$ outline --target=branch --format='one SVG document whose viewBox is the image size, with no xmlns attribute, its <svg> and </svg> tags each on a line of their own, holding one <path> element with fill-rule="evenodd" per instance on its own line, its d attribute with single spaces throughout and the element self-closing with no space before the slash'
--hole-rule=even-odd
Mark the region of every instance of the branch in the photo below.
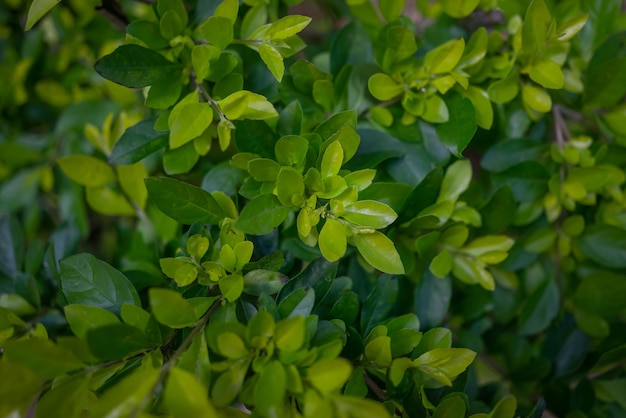
<svg viewBox="0 0 626 418">
<path fill-rule="evenodd" d="M 364 380 L 367 386 L 380 400 L 381 401 L 385 401 L 387 400 L 387 396 L 383 390 L 375 383 L 368 374 L 364 370 L 363 374 Z"/>
<path fill-rule="evenodd" d="M 102 0 L 102 5 L 96 8 L 114 27 L 123 32 L 125 32 L 126 28 L 129 24 L 129 20 L 121 7 L 118 3 L 113 0 Z"/>
</svg>

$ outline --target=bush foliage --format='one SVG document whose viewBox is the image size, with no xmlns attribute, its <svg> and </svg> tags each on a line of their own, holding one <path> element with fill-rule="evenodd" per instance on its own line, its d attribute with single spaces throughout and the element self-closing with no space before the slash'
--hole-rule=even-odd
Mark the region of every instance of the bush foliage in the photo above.
<svg viewBox="0 0 626 418">
<path fill-rule="evenodd" d="M 620 0 L 343 0 L 143 0 L 3 0 L 0 4 L 0 255 L 0 417 L 434 417 L 512 418 L 519 417 L 616 418 L 626 416 L 626 47 L 626 17 Z"/>
</svg>

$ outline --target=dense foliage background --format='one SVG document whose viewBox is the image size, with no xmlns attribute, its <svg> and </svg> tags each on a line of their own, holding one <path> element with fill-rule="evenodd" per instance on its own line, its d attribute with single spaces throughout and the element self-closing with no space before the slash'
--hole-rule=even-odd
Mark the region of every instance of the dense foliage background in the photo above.
<svg viewBox="0 0 626 418">
<path fill-rule="evenodd" d="M 438 417 L 626 417 L 626 13 L 620 0 L 316 0 L 32 0 L 0 0 L 0 328 L 0 416 L 5 417 Z"/>
</svg>

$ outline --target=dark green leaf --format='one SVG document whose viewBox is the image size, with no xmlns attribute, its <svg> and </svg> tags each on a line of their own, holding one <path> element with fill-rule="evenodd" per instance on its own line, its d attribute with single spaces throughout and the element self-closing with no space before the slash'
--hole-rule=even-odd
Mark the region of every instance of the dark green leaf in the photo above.
<svg viewBox="0 0 626 418">
<path fill-rule="evenodd" d="M 476 118 L 474 108 L 470 100 L 458 94 L 454 93 L 447 96 L 445 101 L 449 111 L 449 117 L 448 121 L 437 125 L 436 129 L 442 143 L 457 157 L 461 157 L 462 153 L 469 143 L 477 129 Z"/>
<path fill-rule="evenodd" d="M 186 224 L 192 224 L 195 222 L 201 222 L 211 224 L 218 224 L 225 216 L 222 209 L 211 194 L 202 189 L 184 182 L 170 178 L 158 177 L 160 178 L 152 177 L 145 180 L 149 197 L 163 213 L 179 222 Z"/>
<path fill-rule="evenodd" d="M 257 235 L 263 235 L 270 232 L 284 221 L 289 213 L 290 209 L 285 207 L 278 201 L 277 197 L 271 194 L 262 194 L 252 199 L 244 208 L 241 213 L 239 218 L 235 224 L 237 228 L 246 233 Z"/>
<path fill-rule="evenodd" d="M 113 164 L 129 165 L 137 162 L 157 151 L 166 147 L 168 140 L 167 132 L 158 131 L 153 128 L 155 120 L 154 117 L 140 122 L 126 130 L 120 138 L 115 144 L 109 157 L 109 162 Z"/>
<path fill-rule="evenodd" d="M 129 44 L 120 46 L 110 54 L 105 56 L 95 63 L 95 70 L 103 77 L 116 83 L 133 88 L 140 88 L 149 86 L 159 81 L 170 78 L 175 78 L 181 69 L 180 65 L 169 61 L 156 51 L 133 44 Z"/>
<path fill-rule="evenodd" d="M 378 280 L 374 288 L 364 303 L 362 308 L 360 325 L 363 335 L 367 335 L 371 329 L 385 321 L 395 302 L 398 296 L 398 282 L 396 278 L 390 275 L 384 274 Z"/>
<path fill-rule="evenodd" d="M 579 246 L 583 253 L 597 263 L 603 266 L 611 268 L 620 269 L 626 268 L 626 235 L 623 230 L 613 226 L 607 225 L 597 225 L 588 228 L 577 240 Z"/>
<path fill-rule="evenodd" d="M 124 358 L 130 355 L 150 348 L 153 344 L 142 331 L 135 327 L 125 324 L 118 323 L 106 325 L 89 330 L 86 335 L 86 339 L 92 354 L 103 360 L 111 360 Z"/>
<path fill-rule="evenodd" d="M 121 273 L 113 267 L 89 254 L 81 254 L 68 257 L 60 262 L 61 270 L 60 278 L 62 291 L 69 302 L 103 308 L 118 314 L 125 303 L 136 305 L 140 305 L 138 294 L 131 282 Z"/>
</svg>

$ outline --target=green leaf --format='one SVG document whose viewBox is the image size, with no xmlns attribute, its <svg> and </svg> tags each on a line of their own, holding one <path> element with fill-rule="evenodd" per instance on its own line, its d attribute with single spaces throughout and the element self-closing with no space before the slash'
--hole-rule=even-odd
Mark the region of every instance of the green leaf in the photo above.
<svg viewBox="0 0 626 418">
<path fill-rule="evenodd" d="M 584 254 L 595 262 L 605 267 L 616 269 L 621 269 L 626 268 L 626 236 L 622 230 L 616 227 L 608 225 L 596 225 L 588 228 L 577 240 L 581 250 Z"/>
<path fill-rule="evenodd" d="M 104 186 L 111 182 L 115 181 L 116 177 L 112 168 L 105 162 L 97 158 L 86 155 L 73 155 L 60 158 L 57 161 L 66 175 L 76 182 L 84 186 L 89 186 L 93 187 Z"/>
<path fill-rule="evenodd" d="M 513 73 L 505 78 L 491 83 L 488 88 L 488 94 L 491 100 L 495 103 L 507 103 L 513 100 L 519 94 L 519 76 L 517 73 Z"/>
<path fill-rule="evenodd" d="M 101 76 L 118 84 L 133 88 L 140 88 L 152 85 L 162 80 L 169 79 L 175 79 L 179 74 L 181 69 L 180 65 L 169 61 L 156 51 L 133 44 L 129 44 L 120 46 L 110 54 L 105 56 L 96 62 L 94 68 Z"/>
<path fill-rule="evenodd" d="M 323 392 L 332 392 L 342 388 L 349 378 L 352 372 L 352 368 L 351 364 L 347 359 L 341 358 L 322 360 L 317 362 L 307 369 L 306 380 L 317 389 Z"/>
<path fill-rule="evenodd" d="M 127 129 L 113 147 L 109 160 L 113 164 L 127 165 L 136 163 L 151 154 L 163 148 L 167 145 L 168 137 L 166 132 L 158 131 L 153 128 L 155 119 L 151 118 L 140 122 Z"/>
<path fill-rule="evenodd" d="M 558 286 L 554 280 L 547 280 L 544 284 L 532 293 L 526 300 L 522 307 L 519 317 L 519 332 L 523 335 L 533 335 L 545 330 L 559 313 L 560 297 Z"/>
<path fill-rule="evenodd" d="M 381 0 L 378 5 L 379 8 L 384 18 L 389 22 L 393 21 L 400 17 L 405 8 L 406 0 Z"/>
<path fill-rule="evenodd" d="M 298 207 L 303 204 L 304 200 L 305 185 L 301 174 L 294 169 L 289 167 L 282 167 L 278 175 L 276 182 L 277 197 L 283 205 L 287 207 L 297 206 Z"/>
<path fill-rule="evenodd" d="M 391 363 L 392 359 L 391 348 L 391 338 L 388 336 L 378 336 L 367 343 L 365 346 L 364 352 L 366 359 L 373 362 L 379 366 L 388 367 Z"/>
<path fill-rule="evenodd" d="M 449 274 L 452 268 L 453 262 L 453 257 L 449 250 L 445 249 L 435 256 L 431 262 L 429 268 L 432 273 L 439 278 L 443 278 Z"/>
<path fill-rule="evenodd" d="M 171 328 L 183 328 L 193 326 L 196 321 L 196 316 L 193 307 L 190 302 L 179 293 L 173 290 L 158 288 L 149 288 L 149 298 L 151 310 L 158 322 Z"/>
<path fill-rule="evenodd" d="M 244 284 L 243 278 L 240 273 L 229 275 L 219 280 L 219 285 L 220 291 L 226 300 L 230 302 L 234 302 L 240 297 L 243 290 Z"/>
<path fill-rule="evenodd" d="M 219 16 L 213 16 L 200 25 L 199 30 L 205 40 L 211 44 L 223 50 L 233 41 L 233 22 L 227 18 Z"/>
<path fill-rule="evenodd" d="M 249 367 L 249 361 L 239 361 L 234 364 L 218 377 L 211 389 L 211 399 L 215 402 L 216 406 L 224 406 L 233 402 L 241 390 L 245 377 Z"/>
<path fill-rule="evenodd" d="M 304 343 L 306 334 L 305 320 L 303 316 L 296 316 L 284 319 L 277 323 L 274 332 L 274 341 L 278 349 L 288 352 L 294 352 L 300 349 Z"/>
<path fill-rule="evenodd" d="M 173 418 L 197 417 L 210 418 L 218 418 L 217 412 L 210 402 L 207 393 L 207 389 L 190 373 L 178 367 L 173 367 L 169 372 L 166 383 L 163 397 L 165 406 L 167 410 Z"/>
<path fill-rule="evenodd" d="M 285 69 L 283 58 L 278 50 L 272 46 L 267 44 L 261 44 L 258 50 L 261 58 L 277 81 L 280 82 L 283 77 Z"/>
<path fill-rule="evenodd" d="M 8 362 L 25 366 L 37 376 L 41 380 L 50 380 L 63 375 L 68 372 L 86 367 L 76 356 L 73 352 L 48 340 L 38 339 L 25 339 L 8 341 L 3 344 L 3 362 Z"/>
<path fill-rule="evenodd" d="M 220 108 L 226 117 L 231 120 L 242 119 L 261 120 L 279 116 L 271 103 L 264 96 L 244 90 L 240 90 L 217 102 Z"/>
<path fill-rule="evenodd" d="M 564 82 L 564 76 L 560 66 L 550 59 L 542 58 L 534 62 L 531 67 L 529 74 L 531 79 L 543 87 L 551 89 L 559 89 L 563 88 Z"/>
<path fill-rule="evenodd" d="M 435 123 L 443 123 L 449 121 L 450 113 L 445 101 L 437 94 L 433 94 L 427 98 L 424 105 L 425 107 L 423 113 L 415 114 L 417 116 L 421 116 L 421 118 L 428 122 Z"/>
<path fill-rule="evenodd" d="M 470 350 L 463 348 L 435 348 L 423 354 L 418 358 L 413 361 L 413 364 L 426 374 L 440 382 L 448 386 L 452 385 L 451 380 L 465 371 L 475 358 L 476 353 Z"/>
<path fill-rule="evenodd" d="M 151 177 L 146 179 L 146 184 L 150 198 L 163 213 L 175 220 L 184 224 L 192 224 L 195 222 L 202 222 L 210 224 L 218 224 L 225 216 L 222 209 L 211 194 L 198 187 L 170 178 L 159 178 Z"/>
<path fill-rule="evenodd" d="M 437 406 L 433 414 L 433 418 L 461 417 L 465 417 L 467 409 L 466 399 L 462 396 L 455 396 L 451 395 L 451 396 L 444 398 Z"/>
<path fill-rule="evenodd" d="M 39 20 L 55 6 L 62 0 L 33 0 L 28 10 L 27 19 L 25 25 L 25 30 L 27 31 L 31 29 Z"/>
<path fill-rule="evenodd" d="M 236 228 L 246 233 L 257 235 L 263 235 L 268 233 L 281 224 L 286 218 L 290 210 L 282 205 L 276 196 L 269 194 L 262 194 L 252 199 L 244 208 L 241 213 L 239 218 L 235 224 Z"/>
<path fill-rule="evenodd" d="M 108 264 L 89 254 L 80 254 L 68 257 L 60 262 L 61 270 L 60 274 L 61 288 L 68 302 L 102 308 L 118 314 L 123 304 L 127 303 L 139 306 L 140 302 L 137 292 L 132 284 L 124 275 Z"/>
<path fill-rule="evenodd" d="M 65 305 L 64 310 L 65 316 L 73 333 L 80 338 L 85 338 L 88 331 L 92 329 L 111 324 L 118 324 L 120 322 L 116 315 L 107 310 L 98 307 L 78 304 Z"/>
<path fill-rule="evenodd" d="M 427 53 L 424 59 L 424 65 L 431 74 L 440 74 L 447 73 L 453 70 L 459 62 L 463 54 L 465 47 L 465 43 L 464 39 L 457 39 L 455 40 L 451 40 L 435 48 Z"/>
<path fill-rule="evenodd" d="M 291 293 L 278 303 L 278 311 L 282 317 L 293 317 L 300 316 L 304 317 L 310 315 L 313 309 L 315 300 L 315 289 L 307 289 L 301 288 Z"/>
<path fill-rule="evenodd" d="M 573 38 L 585 25 L 588 19 L 589 15 L 587 14 L 582 14 L 567 20 L 560 25 L 557 31 L 557 39 L 562 42 L 565 42 Z"/>
<path fill-rule="evenodd" d="M 308 140 L 300 136 L 294 135 L 287 135 L 278 140 L 275 145 L 275 153 L 277 161 L 282 165 L 297 168 L 301 167 L 305 162 L 309 144 Z"/>
<path fill-rule="evenodd" d="M 312 20 L 309 16 L 292 15 L 288 15 L 272 23 L 267 32 L 266 36 L 273 41 L 278 40 L 283 40 L 295 35 L 304 29 Z"/>
<path fill-rule="evenodd" d="M 575 293 L 574 298 L 577 306 L 591 313 L 606 317 L 610 317 L 619 313 L 626 307 L 626 300 L 623 296 L 626 289 L 626 278 L 622 275 L 609 272 L 593 273 L 582 280 Z"/>
<path fill-rule="evenodd" d="M 143 406 L 146 398 L 152 391 L 159 378 L 161 370 L 157 368 L 139 367 L 126 376 L 115 385 L 114 385 L 99 398 L 91 411 L 92 417 L 101 418 L 112 416 L 130 416 L 137 413 Z"/>
<path fill-rule="evenodd" d="M 507 236 L 501 235 L 490 235 L 479 237 L 470 242 L 470 243 L 463 247 L 461 251 L 470 255 L 476 257 L 492 252 L 506 252 L 510 250 L 515 241 Z"/>
<path fill-rule="evenodd" d="M 360 234 L 353 237 L 353 241 L 359 252 L 369 264 L 385 273 L 394 274 L 404 274 L 404 267 L 399 255 L 394 246 L 393 242 L 386 235 L 377 231 L 367 234 Z"/>
<path fill-rule="evenodd" d="M 91 353 L 102 360 L 112 360 L 124 358 L 131 355 L 148 349 L 154 346 L 154 342 L 149 339 L 140 329 L 130 325 L 119 323 L 113 323 L 89 330 L 86 335 L 86 339 Z"/>
<path fill-rule="evenodd" d="M 36 417 L 41 418 L 58 418 L 79 417 L 88 406 L 90 391 L 89 389 L 91 376 L 85 376 L 67 380 L 55 385 L 52 389 L 45 393 L 37 402 L 37 412 Z"/>
<path fill-rule="evenodd" d="M 388 418 L 391 417 L 384 404 L 369 399 L 365 399 L 349 396 L 336 397 L 334 403 L 341 416 L 347 416 L 363 418 Z"/>
<path fill-rule="evenodd" d="M 516 416 L 517 402 L 515 396 L 509 395 L 502 398 L 494 407 L 490 413 L 487 418 L 513 418 Z"/>
<path fill-rule="evenodd" d="M 214 16 L 224 17 L 231 21 L 234 24 L 237 18 L 238 13 L 239 9 L 239 0 L 223 0 L 217 7 L 214 12 Z"/>
<path fill-rule="evenodd" d="M 97 212 L 111 216 L 131 216 L 135 215 L 135 210 L 131 204 L 123 194 L 108 187 L 87 187 L 86 192 L 86 200 L 90 207 Z"/>
<path fill-rule="evenodd" d="M 369 227 L 376 229 L 380 229 L 391 225 L 397 217 L 397 214 L 387 204 L 372 200 L 360 200 L 345 207 L 342 216 L 345 219 L 357 225 Z"/>
<path fill-rule="evenodd" d="M 393 99 L 403 93 L 404 87 L 387 75 L 382 73 L 376 73 L 369 78 L 368 83 L 368 88 L 370 92 L 376 99 L 384 101 Z"/>
<path fill-rule="evenodd" d="M 259 375 L 259 379 L 255 385 L 253 395 L 255 403 L 255 407 L 262 413 L 270 413 L 270 411 L 280 410 L 284 401 L 287 390 L 287 378 L 284 366 L 278 360 L 273 360 L 268 363 L 261 371 Z"/>
<path fill-rule="evenodd" d="M 328 261 L 333 262 L 341 258 L 345 253 L 347 246 L 346 230 L 343 224 L 335 219 L 327 218 L 320 232 L 318 241 L 321 253 Z"/>
<path fill-rule="evenodd" d="M 328 145 L 328 146 L 324 152 L 321 164 L 320 174 L 325 178 L 333 176 L 337 176 L 340 170 L 343 163 L 344 155 L 343 147 L 341 145 L 339 141 L 335 141 Z"/>
<path fill-rule="evenodd" d="M 170 123 L 170 130 L 169 143 L 170 149 L 175 149 L 183 145 L 201 135 L 210 125 L 213 119 L 213 111 L 208 103 L 190 103 L 181 107 L 179 111 Z"/>
<path fill-rule="evenodd" d="M 544 89 L 536 87 L 532 85 L 528 84 L 524 84 L 522 88 L 522 97 L 524 105 L 533 110 L 540 113 L 546 113 L 550 111 L 552 107 L 552 101 L 550 96 Z"/>
<path fill-rule="evenodd" d="M 257 269 L 259 270 L 253 270 L 244 275 L 244 292 L 255 296 L 259 296 L 263 293 L 269 295 L 273 295 L 279 292 L 283 286 L 285 278 L 285 276 L 279 272 L 275 271 Z"/>
<path fill-rule="evenodd" d="M 398 282 L 394 277 L 387 275 L 381 275 L 374 288 L 367 298 L 363 305 L 361 312 L 361 318 L 360 323 L 362 335 L 368 335 L 371 330 L 376 326 L 384 322 L 398 296 Z"/>
<path fill-rule="evenodd" d="M 472 168 L 469 160 L 458 160 L 449 166 L 444 176 L 439 195 L 437 199 L 437 203 L 447 201 L 456 202 L 461 194 L 468 188 L 472 178 Z"/>
<path fill-rule="evenodd" d="M 516 139 L 512 140 L 506 140 L 495 144 L 490 147 L 483 156 L 480 165 L 485 169 L 492 172 L 501 172 L 518 164 L 524 161 L 538 160 L 541 155 L 545 153 L 546 149 L 546 144 L 537 141 L 526 139 Z"/>
<path fill-rule="evenodd" d="M 459 94 L 453 94 L 446 97 L 446 103 L 449 113 L 449 117 L 447 121 L 436 126 L 437 133 L 442 143 L 451 153 L 460 158 L 463 152 L 469 143 L 477 129 L 476 116 L 472 102 Z"/>
<path fill-rule="evenodd" d="M 449 15 L 455 18 L 462 18 L 468 16 L 479 6 L 480 0 L 442 0 L 441 4 L 444 11 Z"/>
</svg>

